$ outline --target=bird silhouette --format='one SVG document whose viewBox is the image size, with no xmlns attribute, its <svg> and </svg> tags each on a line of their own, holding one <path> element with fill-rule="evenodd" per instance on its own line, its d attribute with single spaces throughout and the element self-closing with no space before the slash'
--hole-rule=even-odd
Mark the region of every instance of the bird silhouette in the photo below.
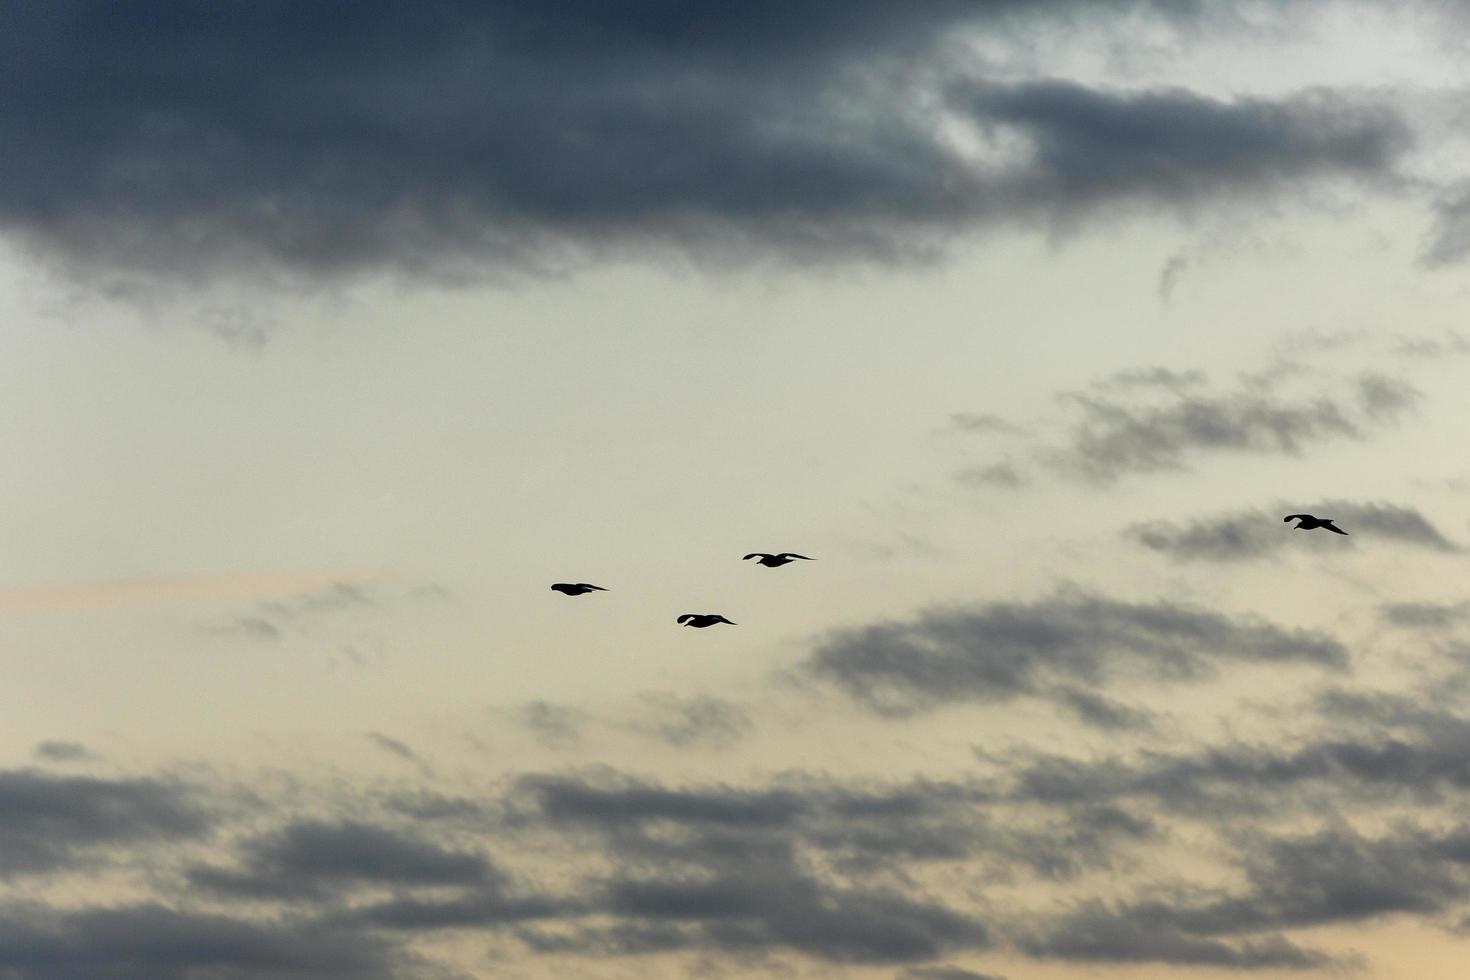
<svg viewBox="0 0 1470 980">
<path fill-rule="evenodd" d="M 550 586 L 551 589 L 569 596 L 575 596 L 585 594 L 592 591 L 608 591 L 607 589 L 586 583 L 557 583 Z"/>
<path fill-rule="evenodd" d="M 706 628 L 719 623 L 725 623 L 731 625 L 738 625 L 719 614 L 685 614 L 678 617 L 677 622 L 686 626 L 697 628 Z"/>
<path fill-rule="evenodd" d="M 1324 528 L 1342 535 L 1349 535 L 1347 532 L 1334 525 L 1331 518 L 1319 518 L 1306 514 L 1293 514 L 1285 517 L 1283 522 L 1289 522 L 1296 518 L 1300 520 L 1295 529 L 1306 530 Z"/>
<path fill-rule="evenodd" d="M 802 555 L 791 553 L 770 554 L 766 553 L 752 553 L 744 556 L 743 560 L 758 558 L 758 563 L 767 567 L 779 567 L 796 559 L 809 560 L 815 560 Z"/>
</svg>

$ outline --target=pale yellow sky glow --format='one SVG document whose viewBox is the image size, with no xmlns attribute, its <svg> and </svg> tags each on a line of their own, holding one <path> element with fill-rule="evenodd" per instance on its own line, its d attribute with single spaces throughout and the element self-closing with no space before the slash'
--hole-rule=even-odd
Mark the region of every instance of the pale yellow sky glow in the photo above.
<svg viewBox="0 0 1470 980">
<path fill-rule="evenodd" d="M 0 63 L 16 68 L 0 129 L 0 970 L 3 980 L 427 980 L 724 977 L 1010 980 L 1404 977 L 1455 980 L 1470 957 L 1470 385 L 1470 215 L 1462 157 L 1470 15 L 1455 3 L 871 2 L 446 4 L 28 1 L 0 10 Z M 1349 536 L 1288 527 L 1296 512 L 1334 517 Z M 753 550 L 814 557 L 775 570 L 740 560 Z M 687 629 L 682 613 L 720 613 L 739 625 Z M 608 590 L 568 598 L 552 582 L 592 582 Z"/>
</svg>

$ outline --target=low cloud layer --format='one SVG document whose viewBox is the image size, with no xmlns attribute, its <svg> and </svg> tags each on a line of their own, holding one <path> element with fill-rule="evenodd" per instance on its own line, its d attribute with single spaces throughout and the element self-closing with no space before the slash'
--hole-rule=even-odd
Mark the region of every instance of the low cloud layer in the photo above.
<svg viewBox="0 0 1470 980">
<path fill-rule="evenodd" d="M 111 856 L 113 874 L 130 875 L 143 896 L 112 904 L 13 904 L 2 910 L 0 966 L 20 979 L 179 977 L 212 972 L 247 980 L 348 976 L 436 980 L 456 975 L 432 956 L 440 943 L 487 942 L 498 964 L 538 961 L 552 971 L 603 966 L 626 957 L 689 963 L 891 967 L 902 980 L 967 980 L 998 975 L 984 965 L 994 954 L 1091 966 L 1139 964 L 1226 968 L 1265 976 L 1352 968 L 1354 953 L 1320 948 L 1300 933 L 1316 926 L 1404 919 L 1428 923 L 1465 915 L 1470 876 L 1470 830 L 1458 808 L 1470 782 L 1470 724 L 1452 687 L 1428 678 L 1423 691 L 1331 688 L 1297 701 L 1287 728 L 1268 741 L 1204 739 L 1110 754 L 1047 752 L 1026 744 L 978 753 L 973 770 L 946 778 L 875 779 L 796 771 L 726 782 L 663 780 L 610 767 L 529 773 L 450 796 L 418 780 L 385 787 L 348 782 L 247 793 L 208 780 L 65 780 L 21 770 L 0 773 L 0 823 L 10 834 L 49 835 L 53 849 Z M 1274 648 L 1288 641 L 1272 628 L 1203 620 L 1161 607 L 1127 607 L 1131 638 L 1202 633 Z M 110 808 L 109 828 L 68 826 L 59 815 Z M 33 885 L 67 874 L 75 864 L 50 860 L 26 871 Z M 990 611 L 986 624 L 1025 621 L 1027 610 Z"/>
</svg>

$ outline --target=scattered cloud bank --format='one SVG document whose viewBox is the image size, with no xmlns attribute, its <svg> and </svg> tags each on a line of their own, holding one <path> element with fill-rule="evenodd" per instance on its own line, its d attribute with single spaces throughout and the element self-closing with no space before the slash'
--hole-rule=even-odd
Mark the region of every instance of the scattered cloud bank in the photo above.
<svg viewBox="0 0 1470 980">
<path fill-rule="evenodd" d="M 1420 404 L 1422 395 L 1409 381 L 1369 370 L 1352 377 L 1317 379 L 1316 390 L 1292 392 L 1288 387 L 1304 388 L 1301 366 L 1286 360 L 1263 372 L 1240 375 L 1231 386 L 1213 385 L 1205 371 L 1178 371 L 1156 366 L 1124 371 L 1095 381 L 1085 389 L 1056 394 L 1066 418 L 1024 428 L 989 414 L 952 413 L 951 428 L 960 431 L 1006 431 L 1013 439 L 1006 458 L 978 463 L 954 475 L 961 485 L 1018 488 L 1045 479 L 1061 479 L 1094 486 L 1112 486 L 1125 479 L 1155 474 L 1184 472 L 1214 456 L 1251 455 L 1302 458 L 1321 443 L 1363 440 L 1391 429 Z M 1374 512 L 1368 519 L 1391 525 L 1389 514 Z M 1408 528 L 1392 528 L 1390 534 L 1410 535 Z"/>
</svg>

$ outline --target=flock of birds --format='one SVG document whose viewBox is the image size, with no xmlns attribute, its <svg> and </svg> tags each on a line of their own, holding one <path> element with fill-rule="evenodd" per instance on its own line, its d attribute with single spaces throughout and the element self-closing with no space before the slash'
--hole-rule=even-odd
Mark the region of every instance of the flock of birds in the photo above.
<svg viewBox="0 0 1470 980">
<path fill-rule="evenodd" d="M 1294 527 L 1299 530 L 1325 529 L 1341 535 L 1349 534 L 1336 525 L 1331 518 L 1321 518 L 1308 514 L 1293 514 L 1285 517 L 1284 522 L 1299 521 Z M 772 553 L 755 552 L 745 555 L 742 560 L 756 559 L 758 564 L 775 569 L 796 560 L 815 560 L 806 556 L 790 552 Z M 679 616 L 676 621 L 679 625 L 701 629 L 719 624 L 738 625 L 721 614 L 704 613 L 700 614 L 686 613 Z M 597 591 L 610 591 L 603 587 L 587 583 L 555 583 L 550 586 L 552 590 L 568 596 L 578 596 Z"/>
<path fill-rule="evenodd" d="M 686 613 L 678 617 L 676 621 L 679 625 L 696 628 L 707 628 L 718 624 L 739 625 L 719 614 L 698 614 Z M 796 560 L 816 560 L 800 554 L 785 552 L 774 554 L 757 552 L 745 555 L 742 560 L 757 559 L 758 564 L 773 568 L 782 566 Z M 596 591 L 610 591 L 606 588 L 588 583 L 555 583 L 550 586 L 551 590 L 570 596 L 577 596 Z"/>
</svg>

